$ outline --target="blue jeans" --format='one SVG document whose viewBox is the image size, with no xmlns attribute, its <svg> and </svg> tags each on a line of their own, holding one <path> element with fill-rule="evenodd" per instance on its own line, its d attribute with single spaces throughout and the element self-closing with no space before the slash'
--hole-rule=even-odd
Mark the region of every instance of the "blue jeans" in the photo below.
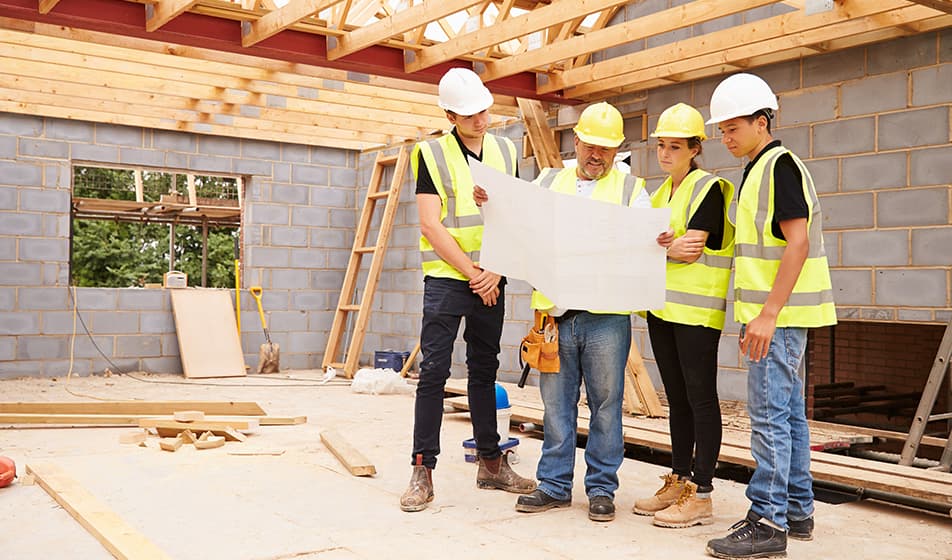
<svg viewBox="0 0 952 560">
<path fill-rule="evenodd" d="M 805 414 L 804 384 L 798 372 L 806 349 L 807 330 L 802 327 L 777 328 L 770 344 L 767 357 L 758 362 L 748 361 L 748 410 L 751 422 L 751 451 L 757 465 L 746 492 L 753 512 L 785 529 L 788 525 L 788 519 L 802 520 L 812 516 L 814 509 L 814 499 L 810 469 L 809 430 Z"/>
<path fill-rule="evenodd" d="M 560 371 L 556 374 L 540 374 L 540 390 L 544 405 L 544 438 L 541 457 L 537 469 L 540 490 L 555 499 L 566 500 L 571 497 L 576 451 L 577 418 L 581 384 L 584 379 L 591 417 L 589 434 L 585 451 L 586 470 L 585 483 L 586 493 L 590 498 L 599 495 L 613 497 L 618 487 L 617 471 L 623 461 L 624 447 L 621 418 L 624 387 L 624 372 L 631 341 L 630 316 L 581 312 L 559 323 L 559 347 Z"/>
</svg>

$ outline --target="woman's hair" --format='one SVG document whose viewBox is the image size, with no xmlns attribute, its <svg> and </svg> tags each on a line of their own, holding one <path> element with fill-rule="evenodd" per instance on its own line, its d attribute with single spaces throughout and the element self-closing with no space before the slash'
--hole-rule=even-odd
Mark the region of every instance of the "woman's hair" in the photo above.
<svg viewBox="0 0 952 560">
<path fill-rule="evenodd" d="M 691 138 L 686 139 L 687 143 L 688 149 L 696 149 L 697 153 L 691 160 L 690 165 L 690 169 L 693 170 L 698 169 L 698 165 L 696 162 L 696 158 L 702 155 L 703 147 L 700 138 L 695 136 Z"/>
</svg>

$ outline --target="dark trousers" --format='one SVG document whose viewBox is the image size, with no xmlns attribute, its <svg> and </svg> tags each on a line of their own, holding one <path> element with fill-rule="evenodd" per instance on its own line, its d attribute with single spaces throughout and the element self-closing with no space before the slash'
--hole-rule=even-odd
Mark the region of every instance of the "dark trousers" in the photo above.
<svg viewBox="0 0 952 560">
<path fill-rule="evenodd" d="M 707 327 L 686 325 L 665 321 L 649 313 L 647 319 L 650 339 L 669 405 L 669 422 L 672 445 L 672 470 L 677 475 L 691 478 L 701 491 L 710 491 L 722 436 L 721 414 L 717 392 L 717 351 L 721 331 Z M 695 461 L 692 474 L 692 455 Z"/>
<path fill-rule="evenodd" d="M 500 294 L 495 306 L 486 307 L 479 296 L 473 294 L 466 281 L 445 278 L 425 277 L 421 339 L 422 362 L 416 394 L 412 461 L 420 453 L 423 457 L 423 464 L 431 469 L 435 467 L 440 449 L 440 435 L 445 384 L 450 375 L 453 351 L 461 320 L 465 317 L 464 338 L 466 345 L 466 362 L 468 370 L 468 398 L 474 435 L 479 456 L 491 459 L 500 456 L 499 439 L 496 423 L 495 385 L 504 315 L 504 282 L 500 282 Z"/>
</svg>

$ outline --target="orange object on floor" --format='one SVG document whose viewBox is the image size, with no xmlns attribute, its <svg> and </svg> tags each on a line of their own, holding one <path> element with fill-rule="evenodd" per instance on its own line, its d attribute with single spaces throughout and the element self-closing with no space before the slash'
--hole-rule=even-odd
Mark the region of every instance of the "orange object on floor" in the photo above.
<svg viewBox="0 0 952 560">
<path fill-rule="evenodd" d="M 8 486 L 16 477 L 16 466 L 13 460 L 8 457 L 0 456 L 0 488 Z"/>
</svg>

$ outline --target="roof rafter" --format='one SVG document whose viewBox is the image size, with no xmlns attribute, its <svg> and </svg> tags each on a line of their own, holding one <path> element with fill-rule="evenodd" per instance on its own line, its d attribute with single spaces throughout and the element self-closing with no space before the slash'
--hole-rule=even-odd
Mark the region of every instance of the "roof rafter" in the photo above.
<svg viewBox="0 0 952 560">
<path fill-rule="evenodd" d="M 455 38 L 426 48 L 416 53 L 414 59 L 405 64 L 406 71 L 413 72 L 433 66 L 472 52 L 544 29 L 570 22 L 601 10 L 627 3 L 631 0 L 562 0 L 515 17 L 511 17 L 490 27 L 459 35 Z"/>
<path fill-rule="evenodd" d="M 145 4 L 146 22 L 146 30 L 150 32 L 155 31 L 176 17 L 193 7 L 199 0 L 159 0 L 154 4 Z"/>
<path fill-rule="evenodd" d="M 342 2 L 344 0 L 290 0 L 286 5 L 263 16 L 256 21 L 242 22 L 242 46 L 249 47 L 260 42 L 321 11 Z"/>
<path fill-rule="evenodd" d="M 948 14 L 952 14 L 952 0 L 910 0 L 910 1 Z"/>
<path fill-rule="evenodd" d="M 58 4 L 60 0 L 39 0 L 38 11 L 42 14 L 47 14 Z"/>
<path fill-rule="evenodd" d="M 328 60 L 334 60 L 353 53 L 369 46 L 433 21 L 437 21 L 447 16 L 466 9 L 471 6 L 479 4 L 482 0 L 443 0 L 439 3 L 425 2 L 400 11 L 375 23 L 353 30 L 337 38 L 337 46 L 328 50 L 327 56 Z"/>
</svg>

